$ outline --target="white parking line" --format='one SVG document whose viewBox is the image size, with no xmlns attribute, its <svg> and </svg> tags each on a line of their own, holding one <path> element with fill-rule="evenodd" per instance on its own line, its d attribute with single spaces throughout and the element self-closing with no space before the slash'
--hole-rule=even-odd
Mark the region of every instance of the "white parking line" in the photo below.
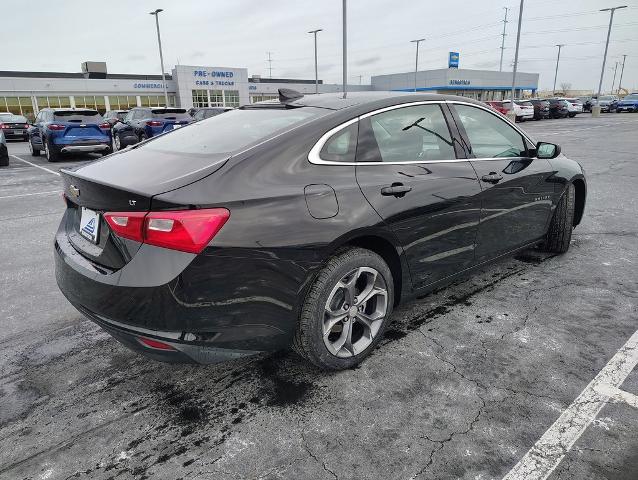
<svg viewBox="0 0 638 480">
<path fill-rule="evenodd" d="M 31 196 L 41 195 L 58 194 L 59 194 L 63 192 L 60 190 L 53 190 L 55 191 L 38 192 L 34 193 L 20 194 L 4 196 L 0 196 L 0 199 L 4 199 L 15 198 Z"/>
<path fill-rule="evenodd" d="M 546 480 L 569 451 L 577 440 L 596 417 L 605 404 L 611 402 L 625 402 L 634 407 L 635 396 L 627 392 L 623 392 L 619 388 L 638 363 L 638 331 L 636 331 L 627 342 L 612 358 L 607 364 L 582 392 L 574 402 L 570 405 L 509 473 L 502 480 Z"/>
<path fill-rule="evenodd" d="M 47 172 L 55 175 L 60 176 L 60 173 L 38 165 L 23 159 L 17 156 L 12 154 L 13 155 L 9 155 L 15 159 L 30 165 L 34 167 L 38 168 Z"/>
</svg>

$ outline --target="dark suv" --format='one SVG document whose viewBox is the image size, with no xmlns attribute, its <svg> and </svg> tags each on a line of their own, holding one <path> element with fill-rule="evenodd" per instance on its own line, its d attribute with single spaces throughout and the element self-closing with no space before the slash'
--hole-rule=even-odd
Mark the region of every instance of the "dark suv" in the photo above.
<svg viewBox="0 0 638 480">
<path fill-rule="evenodd" d="M 112 129 L 113 149 L 115 151 L 180 127 L 192 122 L 193 120 L 188 114 L 185 109 L 168 107 L 135 107 L 130 110 L 121 122 L 114 125 Z"/>
<path fill-rule="evenodd" d="M 550 118 L 564 118 L 568 117 L 569 113 L 569 109 L 567 105 L 567 102 L 561 99 L 549 99 Z"/>
<path fill-rule="evenodd" d="M 530 99 L 529 101 L 534 107 L 534 120 L 538 120 L 550 118 L 550 103 L 548 100 L 534 99 Z"/>
<path fill-rule="evenodd" d="M 105 122 L 97 110 L 89 109 L 61 108 L 44 108 L 38 114 L 34 124 L 28 131 L 28 140 L 30 151 L 33 156 L 39 156 L 43 149 L 48 161 L 53 162 L 58 161 L 62 153 L 99 153 L 108 154 L 111 150 L 110 124 Z"/>
</svg>

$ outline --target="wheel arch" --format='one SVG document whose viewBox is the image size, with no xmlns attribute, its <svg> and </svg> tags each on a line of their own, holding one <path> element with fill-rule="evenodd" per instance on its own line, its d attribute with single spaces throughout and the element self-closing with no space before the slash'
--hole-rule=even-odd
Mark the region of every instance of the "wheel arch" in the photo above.
<svg viewBox="0 0 638 480">
<path fill-rule="evenodd" d="M 580 224 L 581 221 L 584 214 L 585 205 L 586 201 L 586 186 L 585 182 L 583 178 L 574 178 L 571 183 L 574 185 L 575 191 L 575 202 L 573 224 L 574 227 Z"/>
</svg>

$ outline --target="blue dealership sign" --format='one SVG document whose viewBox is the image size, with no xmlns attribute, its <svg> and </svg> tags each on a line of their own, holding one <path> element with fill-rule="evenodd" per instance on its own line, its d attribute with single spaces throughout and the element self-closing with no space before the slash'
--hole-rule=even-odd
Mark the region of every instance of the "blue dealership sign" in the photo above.
<svg viewBox="0 0 638 480">
<path fill-rule="evenodd" d="M 459 53 L 457 52 L 449 52 L 449 59 L 448 68 L 458 68 L 459 64 Z"/>
</svg>

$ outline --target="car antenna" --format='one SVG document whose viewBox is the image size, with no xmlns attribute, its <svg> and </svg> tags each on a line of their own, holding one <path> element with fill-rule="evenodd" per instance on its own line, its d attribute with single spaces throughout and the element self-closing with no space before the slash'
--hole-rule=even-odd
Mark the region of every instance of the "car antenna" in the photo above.
<svg viewBox="0 0 638 480">
<path fill-rule="evenodd" d="M 278 91 L 279 99 L 280 103 L 285 104 L 289 103 L 305 96 L 302 93 L 292 89 L 284 88 L 279 88 Z"/>
</svg>

